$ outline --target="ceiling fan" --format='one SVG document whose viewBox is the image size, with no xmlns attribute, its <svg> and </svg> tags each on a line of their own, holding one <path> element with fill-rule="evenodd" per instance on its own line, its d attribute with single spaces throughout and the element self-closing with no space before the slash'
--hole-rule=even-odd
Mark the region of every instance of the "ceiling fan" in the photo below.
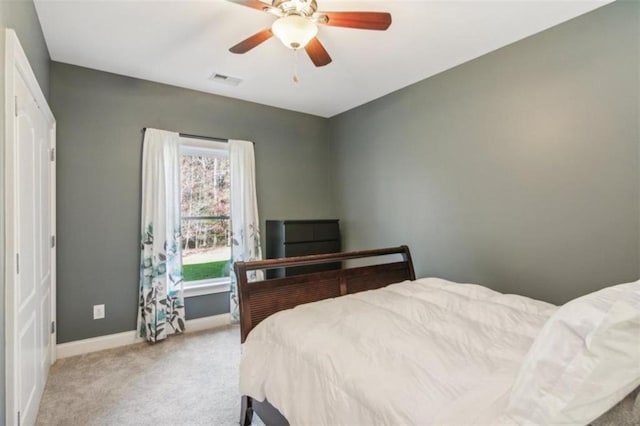
<svg viewBox="0 0 640 426">
<path fill-rule="evenodd" d="M 317 37 L 318 29 L 317 24 L 330 26 L 383 31 L 391 25 L 391 14 L 383 12 L 347 12 L 343 11 L 331 12 L 317 11 L 317 0 L 272 0 L 271 4 L 256 0 L 228 0 L 228 1 L 272 14 L 278 17 L 271 28 L 267 28 L 242 41 L 229 49 L 231 53 L 242 54 L 247 52 L 275 35 L 287 47 L 294 50 L 304 48 L 312 61 L 317 67 L 325 66 L 332 61 L 328 53 Z"/>
</svg>

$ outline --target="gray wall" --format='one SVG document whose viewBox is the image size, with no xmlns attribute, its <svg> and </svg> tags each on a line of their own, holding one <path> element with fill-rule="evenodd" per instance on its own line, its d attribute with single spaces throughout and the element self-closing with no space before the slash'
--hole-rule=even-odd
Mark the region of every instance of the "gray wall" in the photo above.
<svg viewBox="0 0 640 426">
<path fill-rule="evenodd" d="M 282 218 L 328 218 L 335 214 L 328 178 L 327 128 L 325 119 L 251 103 L 53 62 L 51 68 L 51 105 L 58 122 L 58 343 L 135 329 L 136 324 L 138 281 L 142 127 L 152 127 L 194 134 L 251 140 L 255 142 L 259 209 L 262 220 Z M 228 312 L 228 295 L 224 294 L 187 299 L 186 305 L 188 318 Z M 92 304 L 106 303 L 106 319 L 92 321 Z"/>
<path fill-rule="evenodd" d="M 51 105 L 58 122 L 58 339 L 63 342 L 134 329 L 136 315 L 142 127 L 155 127 L 191 133 L 254 140 L 256 144 L 259 202 L 262 219 L 340 216 L 347 249 L 407 243 L 412 247 L 419 275 L 436 275 L 559 302 L 604 285 L 637 278 L 640 253 L 638 27 L 639 5 L 618 2 L 328 120 L 283 110 L 58 63 L 51 64 Z M 187 303 L 189 319 L 228 310 L 226 294 L 189 299 Z M 92 321 L 90 307 L 98 302 L 107 304 L 106 320 Z"/>
<path fill-rule="evenodd" d="M 32 0 L 0 1 L 0 135 L 4 134 L 4 90 L 5 28 L 11 28 L 15 30 L 32 67 L 45 96 L 49 95 L 49 56 L 40 25 Z M 4 423 L 5 413 L 5 372 L 4 368 L 5 342 L 5 315 L 4 246 L 4 171 L 0 175 L 0 239 L 3 243 L 0 252 L 0 308 L 0 384 L 0 423 Z M 0 169 L 4 170 L 4 147 L 0 151 Z"/>
<path fill-rule="evenodd" d="M 346 249 L 358 249 L 407 243 L 412 250 L 418 276 L 437 276 L 464 282 L 473 282 L 558 303 L 608 285 L 638 279 L 640 252 L 639 90 L 640 2 L 617 2 L 330 119 L 330 128 L 336 191 Z"/>
</svg>

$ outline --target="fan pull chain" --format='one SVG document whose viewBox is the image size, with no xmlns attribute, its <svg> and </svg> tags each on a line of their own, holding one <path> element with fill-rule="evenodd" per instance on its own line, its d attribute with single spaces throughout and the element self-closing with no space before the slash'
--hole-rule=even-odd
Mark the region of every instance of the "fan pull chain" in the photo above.
<svg viewBox="0 0 640 426">
<path fill-rule="evenodd" d="M 298 49 L 293 49 L 294 54 L 293 73 L 293 80 L 294 84 L 298 84 L 299 83 L 298 72 Z"/>
</svg>

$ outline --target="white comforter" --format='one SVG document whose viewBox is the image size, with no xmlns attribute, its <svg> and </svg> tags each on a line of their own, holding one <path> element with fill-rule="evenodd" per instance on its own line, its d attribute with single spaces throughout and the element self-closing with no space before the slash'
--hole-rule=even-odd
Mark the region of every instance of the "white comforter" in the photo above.
<svg viewBox="0 0 640 426">
<path fill-rule="evenodd" d="M 500 415 L 518 367 L 536 335 L 556 306 L 520 296 L 502 294 L 478 285 L 452 283 L 441 279 L 429 278 L 395 284 L 384 288 L 304 305 L 271 316 L 252 331 L 244 344 L 240 372 L 240 392 L 258 400 L 268 399 L 294 425 L 410 425 L 490 423 Z"/>
</svg>

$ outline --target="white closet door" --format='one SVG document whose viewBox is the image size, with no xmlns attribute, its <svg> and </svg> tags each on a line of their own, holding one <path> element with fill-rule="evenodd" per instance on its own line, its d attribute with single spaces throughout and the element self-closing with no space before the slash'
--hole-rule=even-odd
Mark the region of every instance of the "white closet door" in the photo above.
<svg viewBox="0 0 640 426">
<path fill-rule="evenodd" d="M 47 122 L 19 75 L 15 82 L 17 101 L 16 134 L 17 150 L 17 184 L 16 189 L 18 214 L 17 219 L 18 224 L 17 231 L 18 265 L 16 278 L 17 300 L 18 386 L 19 408 L 22 424 L 34 424 L 37 414 L 40 397 L 44 388 L 50 362 L 50 278 L 50 233 L 49 228 L 50 208 L 49 191 L 50 168 Z"/>
<path fill-rule="evenodd" d="M 6 424 L 11 425 L 34 425 L 37 416 L 40 400 L 43 392 L 52 358 L 52 348 L 55 343 L 52 337 L 52 297 L 55 286 L 53 242 L 52 238 L 54 225 L 52 221 L 55 192 L 52 183 L 54 167 L 52 152 L 54 121 L 22 51 L 16 52 L 19 47 L 16 37 L 7 37 L 17 43 L 7 47 L 17 56 L 11 64 L 7 64 L 7 94 L 13 101 L 5 118 L 7 123 L 6 158 L 6 214 L 7 284 L 7 411 Z"/>
</svg>

